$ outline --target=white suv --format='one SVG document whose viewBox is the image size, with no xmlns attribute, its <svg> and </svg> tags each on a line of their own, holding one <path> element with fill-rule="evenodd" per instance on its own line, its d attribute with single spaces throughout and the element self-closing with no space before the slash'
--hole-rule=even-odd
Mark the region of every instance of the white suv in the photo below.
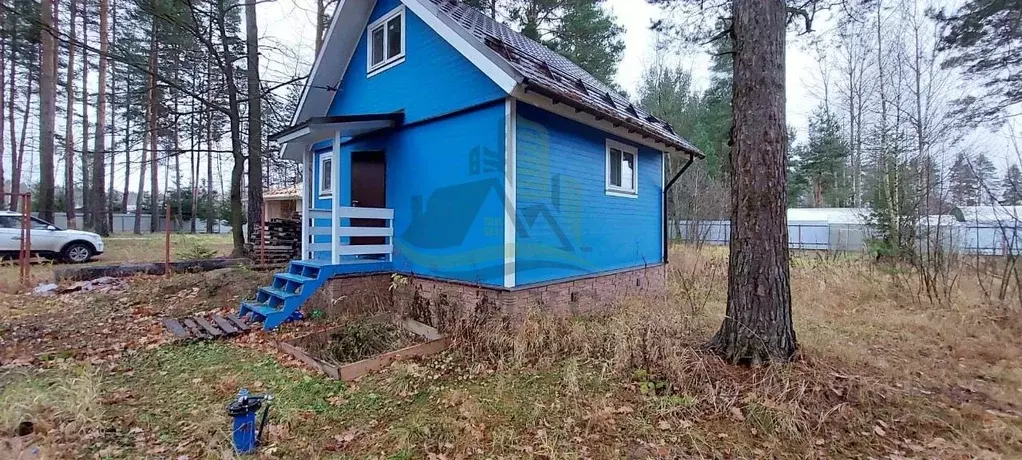
<svg viewBox="0 0 1022 460">
<path fill-rule="evenodd" d="M 99 235 L 91 232 L 61 229 L 40 219 L 32 217 L 31 221 L 30 248 L 32 254 L 52 259 L 58 258 L 73 263 L 83 263 L 104 252 L 104 243 Z M 22 231 L 22 216 L 19 212 L 0 211 L 0 258 L 16 258 L 21 247 Z"/>
</svg>

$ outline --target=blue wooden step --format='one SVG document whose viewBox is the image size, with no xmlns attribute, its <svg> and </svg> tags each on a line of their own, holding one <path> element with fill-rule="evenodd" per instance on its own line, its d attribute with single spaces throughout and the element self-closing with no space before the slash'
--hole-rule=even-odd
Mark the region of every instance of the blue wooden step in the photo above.
<svg viewBox="0 0 1022 460">
<path fill-rule="evenodd" d="M 276 278 L 297 283 L 303 284 L 307 282 L 315 280 L 315 278 L 311 278 L 299 275 L 287 273 L 278 273 L 273 276 Z"/>
<path fill-rule="evenodd" d="M 301 294 L 286 291 L 272 287 L 264 286 L 259 288 L 259 291 L 264 293 L 270 296 L 276 297 L 282 300 L 286 300 L 291 297 L 295 297 Z"/>
<path fill-rule="evenodd" d="M 252 312 L 265 318 L 275 315 L 283 313 L 282 311 L 272 307 L 262 304 L 251 302 L 242 302 L 242 311 L 247 310 L 248 312 Z"/>
</svg>

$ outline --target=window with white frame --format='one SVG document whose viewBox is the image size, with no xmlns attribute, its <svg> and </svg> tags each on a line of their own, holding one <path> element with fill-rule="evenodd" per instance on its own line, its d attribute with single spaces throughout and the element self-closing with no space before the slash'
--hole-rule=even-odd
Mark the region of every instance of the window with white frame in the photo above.
<svg viewBox="0 0 1022 460">
<path fill-rule="evenodd" d="M 367 57 L 367 73 L 372 76 L 404 61 L 405 53 L 405 15 L 404 7 L 400 6 L 368 26 L 367 33 L 368 52 Z"/>
<path fill-rule="evenodd" d="M 608 195 L 627 196 L 632 197 L 637 196 L 637 161 L 638 157 L 636 148 L 613 140 L 607 140 L 606 145 L 606 190 Z"/>
<path fill-rule="evenodd" d="M 332 182 L 333 178 L 332 163 L 332 158 L 330 157 L 331 153 L 325 153 L 320 158 L 319 191 L 319 196 L 328 196 L 332 194 Z"/>
</svg>

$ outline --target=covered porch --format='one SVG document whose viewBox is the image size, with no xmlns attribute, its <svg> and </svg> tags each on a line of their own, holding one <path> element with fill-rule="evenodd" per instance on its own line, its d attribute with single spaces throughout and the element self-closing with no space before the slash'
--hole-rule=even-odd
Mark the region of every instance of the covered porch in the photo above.
<svg viewBox="0 0 1022 460">
<path fill-rule="evenodd" d="M 321 117 L 315 117 L 269 137 L 282 145 L 283 157 L 302 162 L 303 177 L 299 210 L 301 217 L 301 261 L 332 265 L 372 264 L 389 263 L 393 260 L 394 210 L 386 206 L 385 185 L 385 152 L 360 152 L 354 157 L 351 152 L 344 152 L 343 144 L 352 138 L 395 128 L 403 123 L 403 113 L 387 113 Z"/>
</svg>

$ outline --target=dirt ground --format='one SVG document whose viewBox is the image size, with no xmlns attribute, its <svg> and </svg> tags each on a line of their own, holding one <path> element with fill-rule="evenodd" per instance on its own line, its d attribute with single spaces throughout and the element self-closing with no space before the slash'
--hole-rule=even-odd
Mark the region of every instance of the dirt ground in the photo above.
<svg viewBox="0 0 1022 460">
<path fill-rule="evenodd" d="M 668 299 L 651 303 L 630 302 L 607 314 L 558 319 L 538 311 L 523 318 L 485 325 L 469 340 L 461 338 L 452 350 L 429 360 L 401 362 L 352 384 L 332 380 L 275 351 L 271 341 L 331 325 L 314 318 L 273 333 L 256 332 L 227 342 L 175 343 L 158 326 L 159 318 L 214 310 L 231 311 L 271 275 L 242 269 L 129 280 L 124 290 L 102 294 L 74 293 L 50 298 L 0 293 L 0 459 L 34 451 L 36 458 L 233 458 L 225 405 L 240 388 L 271 392 L 275 397 L 259 458 L 927 458 L 1022 458 L 1022 324 L 1020 306 L 989 299 L 964 272 L 952 299 L 936 305 L 920 295 L 911 276 L 852 257 L 832 258 L 803 253 L 793 261 L 792 291 L 801 358 L 794 364 L 752 369 L 727 366 L 699 348 L 720 324 L 726 293 L 726 253 L 675 248 L 672 254 Z"/>
</svg>

